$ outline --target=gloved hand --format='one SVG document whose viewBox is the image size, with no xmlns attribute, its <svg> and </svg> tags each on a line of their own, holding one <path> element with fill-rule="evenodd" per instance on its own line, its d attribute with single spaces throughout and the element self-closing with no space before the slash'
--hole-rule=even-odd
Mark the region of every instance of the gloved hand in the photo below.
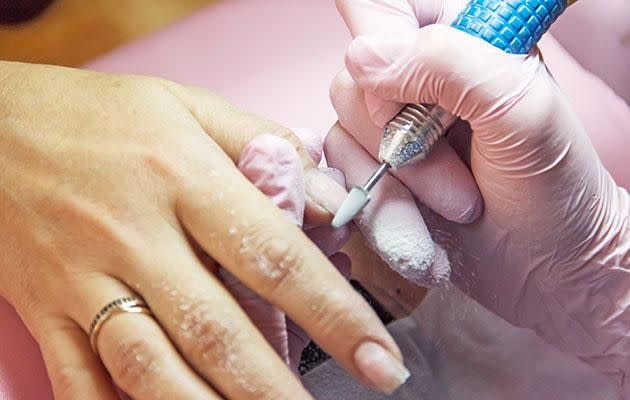
<svg viewBox="0 0 630 400">
<path fill-rule="evenodd" d="M 630 347 L 626 331 L 630 318 L 625 299 L 630 282 L 630 216 L 630 201 L 627 191 L 620 189 L 601 163 L 581 121 L 588 118 L 576 114 L 536 52 L 528 56 L 507 55 L 480 40 L 444 26 L 435 25 L 417 28 L 439 20 L 447 23 L 458 13 L 463 1 L 338 1 L 339 7 L 354 36 L 359 36 L 349 48 L 346 64 L 353 80 L 345 73 L 340 74 L 331 92 L 341 125 L 332 130 L 326 144 L 328 164 L 344 171 L 349 184 L 360 184 L 378 164 L 363 148 L 374 156 L 382 125 L 398 111 L 401 103 L 436 103 L 468 122 L 473 133 L 469 138 L 463 123 L 450 133 L 452 142 L 467 159 L 485 203 L 483 217 L 472 225 L 460 225 L 441 219 L 427 209 L 423 210 L 434 239 L 447 249 L 455 283 L 483 305 L 517 326 L 532 328 L 547 341 L 576 356 L 623 384 Z M 393 237 L 387 245 L 409 239 L 396 236 L 400 226 L 411 229 L 401 216 L 411 210 L 408 193 L 392 202 L 384 191 L 401 193 L 405 188 L 392 178 L 375 193 L 376 201 L 357 222 L 368 237 Z M 442 211 L 426 197 L 440 197 L 447 204 L 453 181 L 443 181 L 429 174 L 439 168 L 442 175 L 459 174 L 460 167 L 431 158 L 398 174 L 399 180 L 429 207 Z M 387 259 L 389 249 L 374 242 L 374 247 Z M 380 218 L 379 213 L 392 215 L 389 219 Z"/>
</svg>

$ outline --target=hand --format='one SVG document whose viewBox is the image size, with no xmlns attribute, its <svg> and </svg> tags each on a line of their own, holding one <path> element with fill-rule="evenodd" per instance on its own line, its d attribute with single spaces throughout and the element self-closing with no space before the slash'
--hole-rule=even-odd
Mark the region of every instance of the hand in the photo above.
<svg viewBox="0 0 630 400">
<path fill-rule="evenodd" d="M 363 33 L 350 47 L 346 63 L 353 80 L 343 73 L 333 87 L 333 100 L 343 126 L 333 129 L 326 144 L 327 158 L 331 165 L 343 170 L 350 184 L 357 183 L 357 175 L 369 173 L 377 164 L 356 143 L 362 144 L 372 155 L 381 133 L 380 127 L 369 119 L 375 109 L 389 109 L 380 122 L 392 117 L 402 103 L 438 104 L 469 123 L 473 136 L 467 137 L 463 124 L 448 135 L 470 162 L 471 169 L 484 200 L 485 210 L 480 220 L 469 227 L 448 222 L 424 210 L 435 240 L 447 248 L 455 282 L 485 306 L 515 325 L 533 329 L 547 341 L 585 361 L 622 384 L 630 345 L 624 328 L 630 321 L 623 302 L 629 285 L 630 201 L 627 191 L 618 187 L 601 163 L 579 118 L 569 105 L 543 63 L 539 51 L 527 56 L 507 55 L 480 40 L 444 26 L 433 25 L 417 29 L 427 21 L 436 22 L 437 16 L 455 15 L 447 5 L 435 8 L 428 6 L 439 2 L 413 2 L 414 9 L 407 1 L 388 2 L 366 1 L 339 1 L 339 6 L 354 34 Z M 376 227 L 365 221 L 366 229 L 386 231 L 383 235 L 395 235 L 401 219 Z M 426 164 L 408 169 L 409 176 L 423 173 Z M 377 33 L 382 30 L 395 31 L 396 35 L 368 35 L 371 30 Z M 370 108 L 365 92 L 381 104 Z M 430 191 L 442 191 L 437 181 L 427 186 Z M 400 204 L 390 203 L 389 208 L 394 210 Z M 380 212 L 373 206 L 372 216 Z"/>
<path fill-rule="evenodd" d="M 290 370 L 274 352 L 213 272 L 218 264 L 286 314 L 353 373 L 380 390 L 390 391 L 399 383 L 402 369 L 398 349 L 372 310 L 298 228 L 240 173 L 233 163 L 256 134 L 274 132 L 295 145 L 304 168 L 305 190 L 309 195 L 305 215 L 311 225 L 331 218 L 313 199 L 330 199 L 331 192 L 322 197 L 321 186 L 329 190 L 335 185 L 320 174 L 294 135 L 283 127 L 244 112 L 207 92 L 152 78 L 107 75 L 54 67 L 0 63 L 1 90 L 0 169 L 0 230 L 0 294 L 14 306 L 41 347 L 57 399 L 115 399 L 115 392 L 108 376 L 135 399 L 219 399 L 282 399 L 311 398 Z M 119 315 L 104 324 L 97 343 L 103 365 L 91 351 L 86 333 L 100 308 L 114 299 L 134 294 L 143 297 L 155 318 L 134 314 Z"/>
</svg>

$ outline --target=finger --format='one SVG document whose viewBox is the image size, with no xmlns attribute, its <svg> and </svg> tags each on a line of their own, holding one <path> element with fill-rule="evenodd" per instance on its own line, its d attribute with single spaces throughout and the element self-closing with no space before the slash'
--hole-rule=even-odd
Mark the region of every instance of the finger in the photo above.
<svg viewBox="0 0 630 400">
<path fill-rule="evenodd" d="M 474 221 L 482 212 L 482 198 L 471 173 L 447 142 L 442 140 L 436 146 L 426 160 L 392 172 L 418 199 L 444 217 L 455 222 L 466 223 Z M 371 122 L 363 100 L 363 92 L 352 80 L 347 72 L 341 72 L 333 84 L 333 104 L 338 114 L 341 125 L 354 136 L 357 142 L 371 154 L 377 158 L 379 144 L 383 130 Z M 327 143 L 326 150 L 327 156 L 336 149 Z M 350 170 L 357 170 L 349 163 L 344 171 L 348 175 Z M 360 177 L 367 180 L 368 174 Z M 347 154 L 344 159 L 352 159 Z M 376 165 L 374 160 L 371 164 Z"/>
<path fill-rule="evenodd" d="M 386 33 L 391 35 L 406 36 L 413 35 L 418 28 L 430 24 L 441 23 L 450 24 L 467 3 L 467 0 L 398 0 L 394 1 L 372 0 L 337 0 L 337 6 L 346 24 L 354 37 L 379 33 Z M 399 103 L 385 100 L 367 91 L 365 95 L 366 107 L 373 122 L 381 128 L 398 113 L 402 107 Z"/>
<path fill-rule="evenodd" d="M 226 270 L 222 268 L 219 273 L 222 281 L 225 286 L 256 327 L 282 360 L 290 366 L 286 316 L 283 312 L 262 298 L 242 283 L 235 277 Z"/>
<path fill-rule="evenodd" d="M 345 22 L 354 37 L 382 32 L 393 32 L 399 34 L 408 33 L 410 29 L 416 29 L 430 24 L 441 23 L 450 24 L 467 3 L 467 0 L 395 0 L 391 1 L 377 0 L 337 0 L 337 7 Z"/>
<path fill-rule="evenodd" d="M 368 242 L 390 267 L 407 279 L 424 286 L 432 286 L 443 283 L 448 277 L 450 272 L 434 268 L 435 250 L 434 245 L 426 226 L 415 204 L 412 194 L 394 178 L 387 174 L 371 192 L 372 200 L 355 221 Z M 330 132 L 325 143 L 326 156 L 332 166 L 348 171 L 345 176 L 349 184 L 362 183 L 379 164 L 340 126 L 336 125 Z M 350 160 L 348 154 L 354 155 Z M 336 149 L 343 149 L 342 153 Z"/>
<path fill-rule="evenodd" d="M 113 384 L 109 378 L 107 372 L 91 350 L 87 336 L 80 326 L 70 320 L 52 318 L 40 322 L 41 327 L 34 331 L 41 349 L 51 383 L 55 399 L 68 400 L 81 400 L 87 397 L 96 400 L 115 400 L 119 399 Z"/>
<path fill-rule="evenodd" d="M 303 351 L 310 342 L 310 338 L 307 333 L 291 320 L 290 319 L 286 321 L 288 337 L 288 343 L 290 364 L 295 374 L 299 374 L 299 369 L 302 353 Z M 345 279 L 349 280 L 351 276 L 351 262 L 349 257 L 342 253 L 337 253 L 330 258 L 332 262 Z"/>
<path fill-rule="evenodd" d="M 153 317 L 144 314 L 122 313 L 113 316 L 105 321 L 97 337 L 96 346 L 99 356 L 117 385 L 135 400 L 164 399 L 200 399 L 217 400 L 221 397 L 205 383 L 184 361 Z M 109 277 L 99 277 L 83 283 L 83 302 L 77 311 L 84 331 L 89 332 L 91 321 L 104 306 L 117 299 L 136 295 L 117 280 Z"/>
<path fill-rule="evenodd" d="M 307 229 L 305 229 L 305 233 L 328 258 L 341 250 L 350 237 L 350 226 L 347 225 L 343 227 L 335 229 L 328 225 Z M 342 172 L 333 168 L 320 168 L 323 172 L 332 178 L 341 185 L 345 187 L 345 178 Z"/>
<path fill-rule="evenodd" d="M 127 268 L 123 279 L 128 282 L 138 282 L 140 287 L 139 291 L 151 308 L 158 321 L 186 361 L 219 392 L 226 398 L 247 400 L 262 399 L 310 399 L 310 396 L 254 325 L 217 277 L 207 272 L 187 243 L 182 240 L 178 231 L 164 232 L 160 234 L 161 245 L 155 243 L 152 254 L 146 254 L 140 265 Z M 219 242 L 213 235 L 212 240 Z"/>
<path fill-rule="evenodd" d="M 432 25 L 417 30 L 414 35 L 394 37 L 390 35 L 363 36 L 354 40 L 347 53 L 346 65 L 352 77 L 359 87 L 383 99 L 405 103 L 436 104 L 473 124 L 480 123 L 489 115 L 497 115 L 497 104 L 508 105 L 519 97 L 531 84 L 537 72 L 544 67 L 537 55 L 508 55 L 479 39 L 452 28 L 439 25 Z"/>
<path fill-rule="evenodd" d="M 337 9 L 338 9 L 353 37 L 378 32 L 404 32 L 409 30 L 418 28 L 418 21 L 413 9 L 408 0 L 336 0 Z"/>
<path fill-rule="evenodd" d="M 336 0 L 337 7 L 353 37 L 380 32 L 386 32 L 399 35 L 408 35 L 419 27 L 419 22 L 409 0 L 396 0 L 392 1 L 372 0 Z M 386 101 L 370 93 L 365 93 L 365 99 L 370 118 L 379 126 L 383 126 L 396 115 L 402 106 L 396 102 Z M 429 1 L 433 4 L 441 3 L 441 0 Z"/>
<path fill-rule="evenodd" d="M 209 181 L 206 177 L 185 187 L 178 197 L 177 210 L 179 218 L 187 229 L 212 257 L 254 291 L 281 309 L 308 332 L 317 342 L 351 372 L 367 381 L 370 377 L 360 373 L 370 373 L 372 378 L 382 378 L 363 364 L 367 356 L 359 349 L 378 350 L 364 343 L 376 343 L 386 356 L 376 366 L 391 379 L 387 381 L 372 382 L 386 392 L 399 383 L 405 372 L 400 367 L 397 347 L 374 312 L 341 276 L 313 243 L 261 193 L 253 188 L 238 171 L 226 165 L 208 165 L 208 170 L 222 170 Z M 221 196 L 217 196 L 216 187 L 226 188 Z M 339 330 L 344 332 L 343 338 L 338 335 Z"/>
<path fill-rule="evenodd" d="M 286 215 L 298 225 L 302 224 L 304 209 L 304 183 L 301 163 L 299 157 L 290 143 L 279 137 L 272 135 L 263 135 L 253 139 L 242 152 L 239 164 L 239 169 L 262 193 L 268 196 L 277 207 L 284 211 Z M 263 299 L 244 285 L 225 269 L 221 269 L 221 278 L 230 292 L 276 352 L 286 363 L 290 366 L 286 319 L 284 313 Z M 311 145 L 311 150 L 322 147 L 321 140 L 319 144 Z M 312 157 L 318 156 L 309 151 Z M 309 138 L 300 138 L 304 140 Z"/>
<path fill-rule="evenodd" d="M 293 145 L 299 156 L 303 166 L 306 192 L 306 220 L 312 223 L 328 224 L 347 194 L 343 188 L 319 172 L 311 156 L 295 133 L 284 127 L 238 108 L 230 104 L 220 97 L 199 88 L 187 87 L 180 86 L 171 82 L 163 82 L 190 110 L 200 125 L 231 159 L 235 161 L 239 160 L 242 150 L 257 136 L 264 134 L 273 134 L 286 140 Z"/>
</svg>

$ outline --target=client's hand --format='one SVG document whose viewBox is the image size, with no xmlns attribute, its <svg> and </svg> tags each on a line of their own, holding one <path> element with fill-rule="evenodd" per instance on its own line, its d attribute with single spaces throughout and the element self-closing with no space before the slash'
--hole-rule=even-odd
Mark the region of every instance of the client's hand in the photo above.
<svg viewBox="0 0 630 400">
<path fill-rule="evenodd" d="M 392 391 L 405 376 L 399 351 L 375 314 L 303 232 L 246 179 L 234 165 L 247 143 L 260 133 L 277 134 L 295 145 L 302 164 L 308 201 L 305 214 L 310 225 L 330 221 L 325 209 L 336 184 L 319 172 L 291 131 L 240 110 L 209 93 L 153 78 L 105 75 L 69 69 L 2 62 L 0 66 L 0 210 L 0 294 L 14 306 L 41 347 L 57 399 L 115 399 L 116 393 L 109 377 L 135 399 L 305 399 L 310 397 L 213 272 L 218 264 L 286 314 L 353 373 L 383 391 Z M 88 336 L 92 333 L 97 354 L 92 352 Z"/>
<path fill-rule="evenodd" d="M 417 29 L 433 16 L 445 15 L 444 8 L 420 10 L 419 5 L 439 2 L 367 1 L 338 2 L 354 34 L 362 33 L 349 48 L 346 63 L 354 82 L 343 73 L 333 87 L 333 99 L 343 127 L 334 128 L 326 144 L 328 161 L 345 172 L 349 183 L 360 183 L 377 164 L 357 141 L 373 155 L 382 131 L 379 125 L 394 115 L 401 103 L 436 103 L 470 123 L 473 134 L 467 137 L 463 125 L 449 133 L 469 162 L 486 208 L 479 222 L 466 226 L 447 222 L 425 209 L 434 240 L 446 247 L 455 272 L 452 280 L 486 306 L 514 324 L 530 328 L 563 350 L 577 356 L 622 383 L 629 370 L 627 362 L 630 346 L 625 327 L 630 321 L 625 300 L 630 281 L 630 200 L 627 192 L 618 187 L 601 163 L 582 124 L 536 52 L 527 56 L 507 55 L 480 40 L 445 26 L 433 25 Z M 409 187 L 416 182 L 414 193 L 424 201 L 426 196 L 445 196 L 443 190 L 456 191 L 451 183 L 427 175 L 436 161 L 431 159 L 407 170 L 398 178 Z M 383 194 L 382 201 L 390 210 L 407 205 L 388 201 Z M 383 229 L 366 218 L 360 223 L 374 231 Z M 391 31 L 394 35 L 367 35 L 380 30 Z M 451 174 L 448 164 L 440 164 L 445 174 Z M 378 206 L 369 211 L 378 218 Z M 422 179 L 430 183 L 416 185 Z"/>
</svg>

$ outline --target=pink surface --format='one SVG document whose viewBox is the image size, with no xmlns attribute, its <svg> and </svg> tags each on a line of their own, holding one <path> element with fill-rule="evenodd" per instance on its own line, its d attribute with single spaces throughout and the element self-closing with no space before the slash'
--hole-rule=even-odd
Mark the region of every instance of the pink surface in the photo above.
<svg viewBox="0 0 630 400">
<path fill-rule="evenodd" d="M 308 128 L 324 135 L 337 119 L 329 100 L 328 88 L 336 72 L 343 67 L 343 56 L 350 39 L 332 1 L 286 0 L 228 0 L 150 38 L 133 44 L 89 65 L 91 69 L 121 73 L 156 75 L 180 82 L 209 88 L 247 109 L 275 120 L 291 128 Z"/>
<path fill-rule="evenodd" d="M 89 65 L 91 69 L 121 73 L 157 75 L 183 83 L 210 88 L 243 107 L 276 120 L 292 128 L 308 128 L 324 135 L 336 119 L 328 97 L 328 87 L 335 74 L 342 66 L 343 55 L 349 38 L 332 1 L 286 0 L 230 0 L 208 9 L 147 39 L 139 41 Z M 52 400 L 52 393 L 38 347 L 10 306 L 0 299 L 0 400 Z"/>
</svg>

